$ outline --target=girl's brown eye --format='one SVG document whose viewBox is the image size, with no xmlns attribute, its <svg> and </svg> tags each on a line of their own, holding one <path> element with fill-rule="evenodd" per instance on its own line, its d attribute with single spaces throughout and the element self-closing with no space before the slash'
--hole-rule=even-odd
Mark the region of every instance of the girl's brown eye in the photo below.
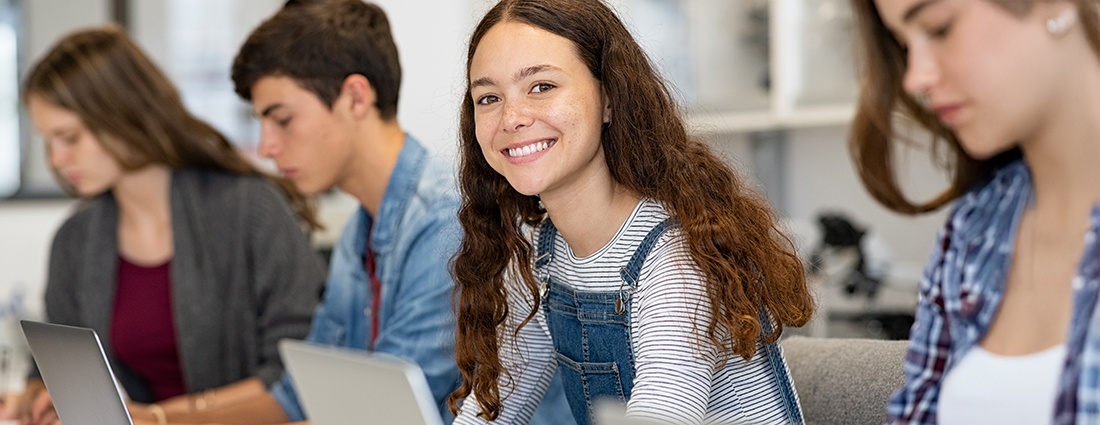
<svg viewBox="0 0 1100 425">
<path fill-rule="evenodd" d="M 944 24 L 940 26 L 935 28 L 929 33 L 932 38 L 937 39 L 942 39 L 948 35 L 952 27 L 953 21 L 949 21 Z"/>
<path fill-rule="evenodd" d="M 541 83 L 536 85 L 532 88 L 532 92 L 535 93 L 542 93 L 550 90 L 554 88 L 555 86 L 551 84 L 545 83 Z"/>
<path fill-rule="evenodd" d="M 496 96 L 484 96 L 478 99 L 477 99 L 476 103 L 480 105 L 486 105 L 500 101 L 498 100 L 500 99 Z"/>
</svg>

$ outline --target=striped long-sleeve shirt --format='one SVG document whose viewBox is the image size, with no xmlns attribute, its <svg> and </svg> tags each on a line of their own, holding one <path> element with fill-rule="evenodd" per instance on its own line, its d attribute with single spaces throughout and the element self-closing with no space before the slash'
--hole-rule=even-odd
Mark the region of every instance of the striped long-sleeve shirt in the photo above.
<svg viewBox="0 0 1100 425">
<path fill-rule="evenodd" d="M 628 415 L 675 423 L 731 423 L 784 424 L 784 401 L 760 343 L 755 354 L 748 363 L 738 356 L 727 357 L 707 338 L 707 325 L 712 319 L 703 275 L 689 255 L 680 231 L 674 227 L 663 235 L 645 261 L 637 288 L 631 299 L 631 332 L 636 372 L 633 390 L 627 407 Z M 502 330 L 501 359 L 510 376 L 501 377 L 502 412 L 496 423 L 525 424 L 536 408 L 557 367 L 552 340 L 541 311 L 513 338 L 515 328 L 533 308 L 531 296 L 519 281 L 513 280 L 508 290 L 510 314 Z M 599 251 L 583 258 L 575 257 L 559 233 L 555 241 L 555 256 L 548 268 L 556 282 L 568 284 L 575 290 L 609 292 L 617 291 L 622 283 L 619 273 L 649 231 L 669 215 L 656 201 L 643 200 L 609 243 Z M 486 423 L 477 416 L 476 397 L 469 397 L 455 423 L 461 425 Z M 536 228 L 532 241 L 539 236 Z"/>
</svg>

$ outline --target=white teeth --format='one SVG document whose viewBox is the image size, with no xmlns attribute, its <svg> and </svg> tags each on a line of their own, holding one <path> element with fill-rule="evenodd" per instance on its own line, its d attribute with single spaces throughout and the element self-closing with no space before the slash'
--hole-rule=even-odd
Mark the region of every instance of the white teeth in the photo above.
<svg viewBox="0 0 1100 425">
<path fill-rule="evenodd" d="M 547 142 L 539 142 L 519 148 L 508 149 L 507 152 L 510 157 L 520 157 L 529 155 L 538 152 L 542 151 L 548 148 L 552 142 Z"/>
</svg>

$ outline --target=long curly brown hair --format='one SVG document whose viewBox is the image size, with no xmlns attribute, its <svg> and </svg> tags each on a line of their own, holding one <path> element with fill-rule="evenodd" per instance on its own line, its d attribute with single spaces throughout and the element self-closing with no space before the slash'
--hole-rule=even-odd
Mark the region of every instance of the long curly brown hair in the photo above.
<svg viewBox="0 0 1100 425">
<path fill-rule="evenodd" d="M 482 37 L 496 24 L 507 21 L 529 24 L 568 39 L 576 45 L 578 55 L 599 82 L 610 103 L 612 122 L 602 128 L 601 141 L 612 177 L 631 192 L 660 201 L 681 228 L 692 257 L 707 278 L 707 290 L 716 319 L 706 324 L 709 339 L 732 354 L 750 359 L 762 334 L 758 318 L 761 305 L 775 322 L 776 330 L 765 338 L 768 343 L 777 340 L 784 326 L 803 326 L 814 312 L 814 302 L 806 287 L 803 267 L 788 238 L 783 235 L 768 202 L 744 185 L 733 170 L 700 141 L 688 135 L 682 118 L 667 86 L 623 24 L 603 2 L 594 0 L 503 0 L 490 9 L 473 32 L 468 49 L 467 70 Z M 465 233 L 454 262 L 457 323 L 457 363 L 465 379 L 449 400 L 451 411 L 458 411 L 458 401 L 474 393 L 482 410 L 478 415 L 492 421 L 499 415 L 501 404 L 498 382 L 504 370 L 499 355 L 501 326 L 507 315 L 505 269 L 515 265 L 535 305 L 526 318 L 528 322 L 538 309 L 537 285 L 531 267 L 532 246 L 521 231 L 523 225 L 535 226 L 546 216 L 536 197 L 521 195 L 486 162 L 476 139 L 472 100 L 467 87 L 461 111 L 461 185 L 463 200 L 458 216 Z"/>
<path fill-rule="evenodd" d="M 939 122 L 937 117 L 903 88 L 903 80 L 907 65 L 906 52 L 882 20 L 873 0 L 851 0 L 858 30 L 862 69 L 860 73 L 862 84 L 856 115 L 851 126 L 849 148 L 852 159 L 864 185 L 876 200 L 893 211 L 906 214 L 918 214 L 936 210 L 962 195 L 973 186 L 989 178 L 996 169 L 1021 157 L 1020 149 L 1012 149 L 987 159 L 977 159 L 967 153 L 953 131 Z M 951 177 L 951 184 L 944 192 L 929 200 L 915 203 L 903 194 L 894 169 L 895 144 L 908 142 L 895 132 L 895 113 L 899 113 L 930 133 L 934 139 L 932 150 L 933 157 L 944 159 L 944 167 Z M 1072 0 L 1076 5 L 1080 22 L 1094 53 L 1100 54 L 1100 16 L 1097 0 Z M 1016 16 L 1024 16 L 1031 12 L 1036 1 L 1004 0 L 990 0 Z M 947 155 L 938 155 L 946 148 Z"/>
</svg>

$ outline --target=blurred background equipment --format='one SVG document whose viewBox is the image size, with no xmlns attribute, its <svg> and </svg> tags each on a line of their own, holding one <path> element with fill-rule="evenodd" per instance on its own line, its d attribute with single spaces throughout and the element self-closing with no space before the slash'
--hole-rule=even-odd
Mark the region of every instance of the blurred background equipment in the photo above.
<svg viewBox="0 0 1100 425">
<path fill-rule="evenodd" d="M 842 282 L 846 293 L 850 295 L 864 294 L 869 298 L 874 298 L 883 278 L 888 271 L 889 261 L 880 261 L 879 266 L 873 273 L 869 273 L 867 258 L 862 245 L 867 230 L 854 225 L 843 213 L 826 213 L 818 216 L 818 220 L 823 233 L 822 240 L 811 256 L 810 260 L 811 272 L 818 274 L 821 270 L 821 263 L 825 260 L 824 256 L 837 254 L 840 250 L 848 250 L 854 253 L 855 259 L 848 275 Z"/>
<path fill-rule="evenodd" d="M 841 337 L 865 337 L 887 339 L 907 339 L 913 322 L 917 290 L 912 280 L 893 272 L 893 256 L 886 242 L 874 232 L 860 225 L 843 212 L 831 211 L 817 214 L 817 227 L 821 234 L 813 250 L 808 256 L 808 276 L 818 289 L 820 320 L 824 322 L 813 332 L 818 336 Z"/>
</svg>

